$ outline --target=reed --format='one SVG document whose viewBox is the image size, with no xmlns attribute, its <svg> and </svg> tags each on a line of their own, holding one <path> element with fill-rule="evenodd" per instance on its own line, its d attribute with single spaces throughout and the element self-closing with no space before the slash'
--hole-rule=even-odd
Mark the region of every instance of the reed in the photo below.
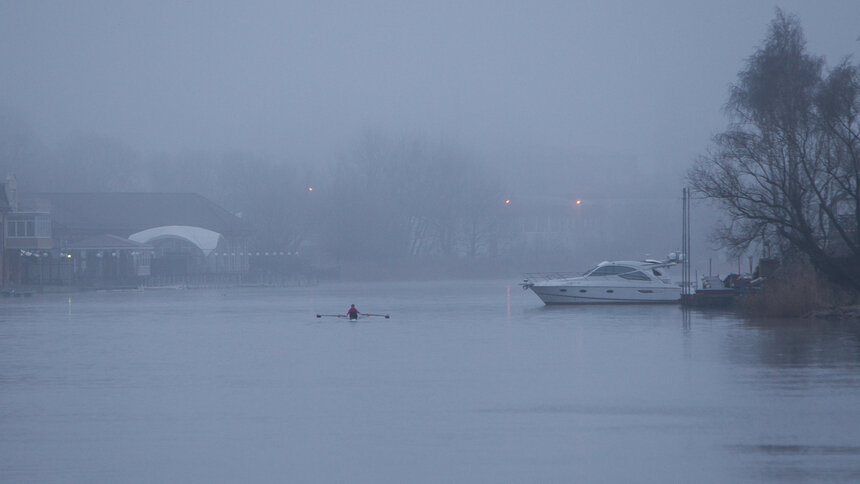
<svg viewBox="0 0 860 484">
<path fill-rule="evenodd" d="M 849 303 L 848 296 L 819 275 L 810 264 L 803 262 L 798 262 L 788 265 L 783 265 L 775 275 L 767 280 L 763 289 L 759 292 L 746 294 L 739 302 L 739 309 L 747 315 L 761 317 L 780 317 L 787 318 L 802 317 L 816 311 Z"/>
</svg>

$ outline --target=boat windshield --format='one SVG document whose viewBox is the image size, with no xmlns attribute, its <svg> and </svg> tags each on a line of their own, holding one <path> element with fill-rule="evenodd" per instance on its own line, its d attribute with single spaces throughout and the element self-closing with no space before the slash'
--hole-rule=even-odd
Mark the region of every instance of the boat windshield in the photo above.
<svg viewBox="0 0 860 484">
<path fill-rule="evenodd" d="M 616 265 L 607 265 L 605 266 L 599 266 L 585 274 L 589 277 L 597 277 L 618 276 L 624 279 L 639 281 L 651 281 L 651 278 L 645 273 L 633 267 Z"/>
<path fill-rule="evenodd" d="M 626 266 L 620 266 L 606 265 L 608 266 L 597 267 L 587 275 L 592 276 L 608 276 L 626 274 L 634 272 L 638 272 L 634 268 Z"/>
</svg>

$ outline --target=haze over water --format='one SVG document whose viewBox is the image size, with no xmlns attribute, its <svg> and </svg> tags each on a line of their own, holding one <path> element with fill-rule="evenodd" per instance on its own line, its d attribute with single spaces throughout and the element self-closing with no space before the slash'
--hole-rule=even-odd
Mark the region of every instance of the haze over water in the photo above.
<svg viewBox="0 0 860 484">
<path fill-rule="evenodd" d="M 685 313 L 675 305 L 549 307 L 508 281 L 328 284 L 307 288 L 106 292 L 5 299 L 0 317 L 0 481 L 9 482 L 843 482 L 860 480 L 860 427 L 855 416 L 860 404 L 860 330 L 847 324 L 806 321 L 765 323 L 745 321 L 724 313 Z M 351 324 L 336 318 L 315 318 L 316 313 L 343 313 L 352 302 L 363 312 L 390 313 L 392 319 L 370 318 Z"/>
</svg>

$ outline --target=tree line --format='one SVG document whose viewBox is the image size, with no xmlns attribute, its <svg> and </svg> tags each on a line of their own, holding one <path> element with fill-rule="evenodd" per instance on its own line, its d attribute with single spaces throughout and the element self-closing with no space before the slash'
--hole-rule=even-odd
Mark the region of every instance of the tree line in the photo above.
<svg viewBox="0 0 860 484">
<path fill-rule="evenodd" d="M 397 139 L 368 132 L 337 159 L 322 163 L 275 161 L 244 152 L 144 155 L 116 140 L 101 136 L 79 135 L 53 146 L 44 145 L 22 116 L 7 108 L 0 108 L 0 174 L 16 174 L 21 192 L 75 192 L 98 191 L 193 192 L 206 196 L 249 222 L 254 229 L 251 245 L 257 249 L 295 252 L 310 247 L 339 263 L 350 261 L 392 261 L 423 258 L 457 260 L 495 257 L 504 245 L 501 218 L 506 193 L 501 183 L 477 157 L 460 147 L 443 142 L 408 138 Z"/>
</svg>

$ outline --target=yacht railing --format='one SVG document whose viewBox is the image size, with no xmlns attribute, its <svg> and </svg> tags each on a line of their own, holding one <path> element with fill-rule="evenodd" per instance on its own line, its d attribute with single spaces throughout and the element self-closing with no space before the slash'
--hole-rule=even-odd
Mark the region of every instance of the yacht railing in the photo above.
<svg viewBox="0 0 860 484">
<path fill-rule="evenodd" d="M 541 282 L 582 276 L 584 274 L 580 272 L 543 272 L 541 273 L 525 273 L 524 275 L 527 281 L 531 283 Z"/>
</svg>

